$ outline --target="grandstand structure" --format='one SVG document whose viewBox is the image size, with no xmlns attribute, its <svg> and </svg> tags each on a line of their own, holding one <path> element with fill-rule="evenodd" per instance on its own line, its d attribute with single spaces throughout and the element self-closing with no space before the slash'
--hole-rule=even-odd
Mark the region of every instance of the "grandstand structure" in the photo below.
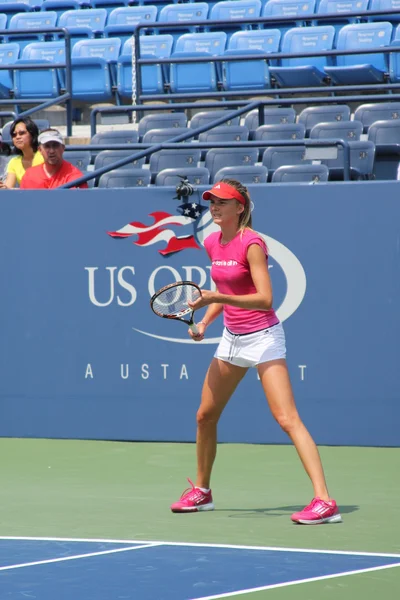
<svg viewBox="0 0 400 600">
<path fill-rule="evenodd" d="M 32 115 L 42 128 L 51 125 L 64 128 L 69 141 L 65 156 L 82 170 L 91 187 L 174 186 L 182 174 L 194 185 L 206 185 L 233 173 L 246 184 L 291 182 L 322 183 L 346 180 L 397 179 L 400 151 L 400 10 L 399 0 L 228 0 L 218 2 L 127 0 L 2 0 L 0 10 L 0 96 L 3 142 L 9 142 L 9 123 L 17 115 Z"/>
</svg>

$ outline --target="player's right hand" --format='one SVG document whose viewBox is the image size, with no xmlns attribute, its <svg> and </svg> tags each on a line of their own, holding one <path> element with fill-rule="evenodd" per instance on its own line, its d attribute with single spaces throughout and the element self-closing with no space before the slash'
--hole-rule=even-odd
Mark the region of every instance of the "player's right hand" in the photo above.
<svg viewBox="0 0 400 600">
<path fill-rule="evenodd" d="M 189 335 L 194 341 L 198 342 L 203 340 L 205 335 L 206 325 L 203 323 L 199 323 L 197 324 L 196 325 L 198 330 L 198 334 L 194 334 L 192 330 L 189 327 L 188 331 Z"/>
</svg>

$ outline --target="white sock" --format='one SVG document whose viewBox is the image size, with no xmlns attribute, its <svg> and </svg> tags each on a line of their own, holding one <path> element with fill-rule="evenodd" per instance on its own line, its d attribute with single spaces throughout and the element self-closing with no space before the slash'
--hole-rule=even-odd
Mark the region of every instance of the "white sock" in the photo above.
<svg viewBox="0 0 400 600">
<path fill-rule="evenodd" d="M 210 492 L 210 488 L 203 488 L 199 487 L 198 489 L 202 491 L 203 493 L 207 493 Z"/>
</svg>

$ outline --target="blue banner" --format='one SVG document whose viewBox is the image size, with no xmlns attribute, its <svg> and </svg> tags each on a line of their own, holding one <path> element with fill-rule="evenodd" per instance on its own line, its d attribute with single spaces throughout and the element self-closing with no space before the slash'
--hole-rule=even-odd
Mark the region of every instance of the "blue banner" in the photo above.
<svg viewBox="0 0 400 600">
<path fill-rule="evenodd" d="M 209 328 L 205 342 L 195 343 L 189 339 L 185 324 L 156 317 L 148 302 L 156 289 L 175 280 L 190 279 L 207 289 L 211 287 L 209 260 L 203 247 L 204 237 L 213 230 L 208 207 L 197 192 L 185 200 L 175 200 L 172 188 L 117 190 L 3 191 L 1 207 L 1 269 L 3 280 L 1 320 L 0 436 L 166 441 L 195 441 L 196 417 L 203 379 L 222 330 L 221 319 Z M 288 363 L 299 411 L 318 444 L 399 446 L 400 397 L 399 340 L 400 326 L 400 207 L 397 197 L 398 183 L 367 182 L 318 185 L 273 185 L 251 187 L 254 228 L 264 236 L 269 248 L 275 308 L 284 325 L 287 339 Z M 219 438 L 223 442 L 287 443 L 288 439 L 271 417 L 255 370 L 249 371 L 220 419 Z"/>
</svg>

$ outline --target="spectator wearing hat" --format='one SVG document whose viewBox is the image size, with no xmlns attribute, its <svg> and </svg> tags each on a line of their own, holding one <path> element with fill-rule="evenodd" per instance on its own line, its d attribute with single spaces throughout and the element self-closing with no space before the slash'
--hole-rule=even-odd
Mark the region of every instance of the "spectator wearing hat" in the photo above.
<svg viewBox="0 0 400 600">
<path fill-rule="evenodd" d="M 60 132 L 55 129 L 49 129 L 42 131 L 38 138 L 39 144 L 39 148 L 45 163 L 29 168 L 21 180 L 20 189 L 53 189 L 75 180 L 83 176 L 83 173 L 76 167 L 69 162 L 63 159 L 63 155 L 65 148 L 64 140 Z M 88 188 L 87 183 L 83 183 L 76 187 L 83 188 Z"/>
</svg>

